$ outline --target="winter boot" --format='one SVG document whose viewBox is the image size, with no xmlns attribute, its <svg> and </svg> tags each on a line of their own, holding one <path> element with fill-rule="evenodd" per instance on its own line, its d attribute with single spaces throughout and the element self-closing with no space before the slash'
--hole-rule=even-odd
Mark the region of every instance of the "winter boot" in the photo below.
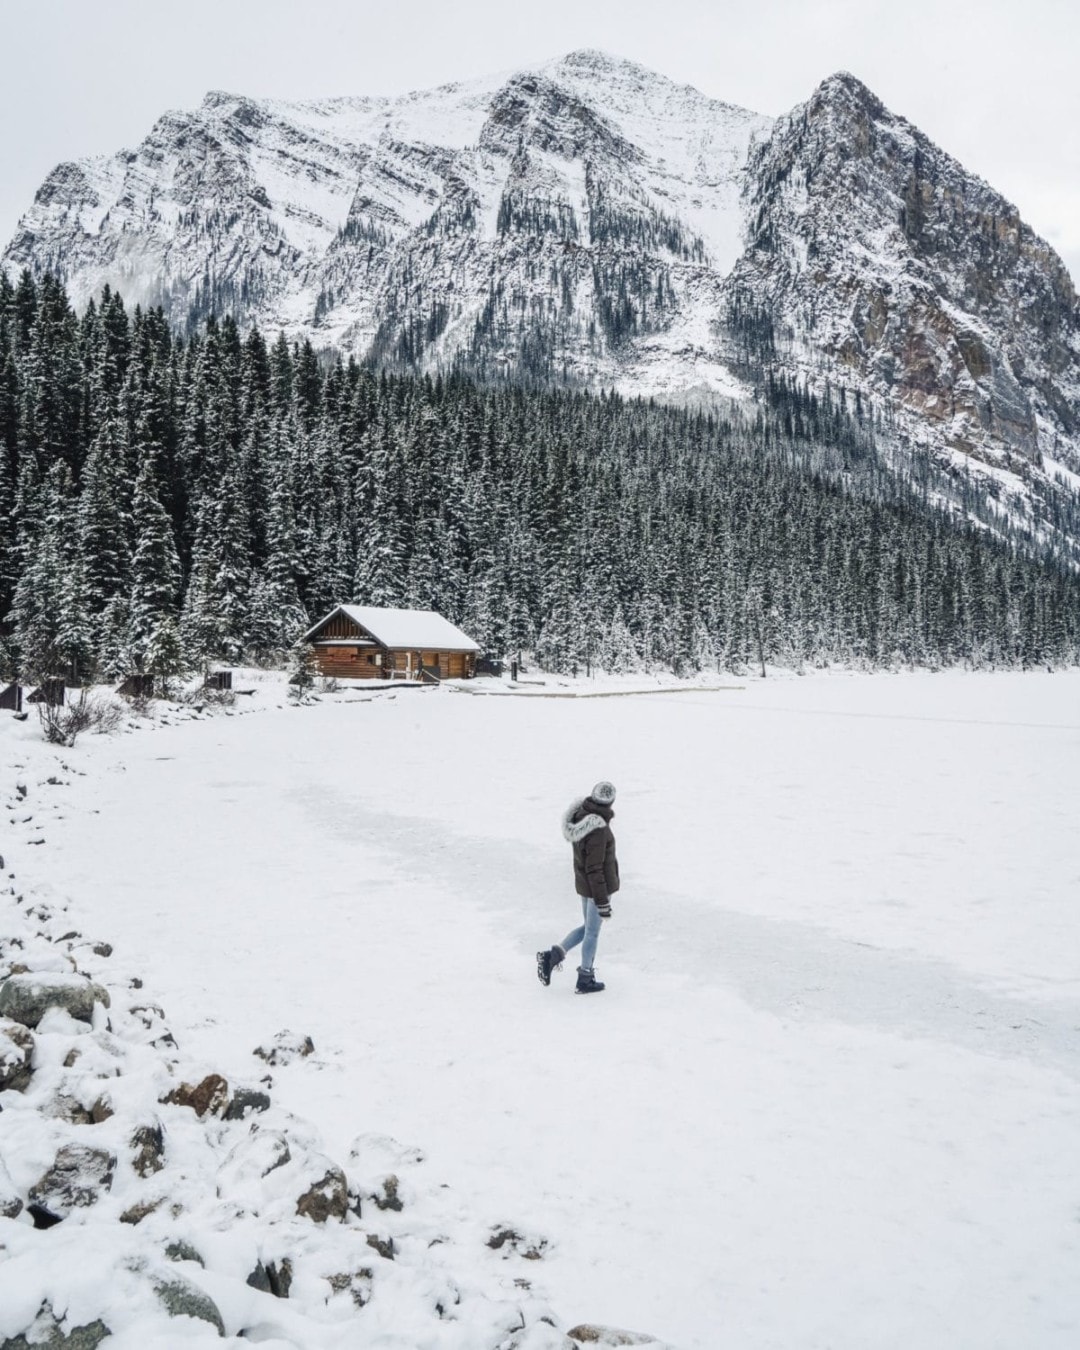
<svg viewBox="0 0 1080 1350">
<path fill-rule="evenodd" d="M 595 979 L 593 970 L 579 967 L 577 971 L 577 981 L 575 993 L 584 994 L 603 991 L 605 987 L 604 983 L 600 982 Z"/>
<path fill-rule="evenodd" d="M 550 982 L 552 971 L 561 967 L 565 954 L 564 950 L 556 944 L 548 950 L 537 952 L 537 972 L 539 980 L 544 986 L 548 986 Z"/>
</svg>

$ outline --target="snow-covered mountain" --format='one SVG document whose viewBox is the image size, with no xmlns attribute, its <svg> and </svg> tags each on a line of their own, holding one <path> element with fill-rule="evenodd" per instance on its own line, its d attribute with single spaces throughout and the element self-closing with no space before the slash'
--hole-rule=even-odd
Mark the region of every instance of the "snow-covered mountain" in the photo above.
<svg viewBox="0 0 1080 1350">
<path fill-rule="evenodd" d="M 627 61 L 583 50 L 526 71 L 398 97 L 286 102 L 210 93 L 196 112 L 163 115 L 138 150 L 60 166 L 47 178 L 2 258 L 6 270 L 56 271 L 82 302 L 108 281 L 130 300 L 161 304 L 178 323 L 226 308 L 261 325 L 405 368 L 431 370 L 457 365 L 479 373 L 574 381 L 663 397 L 748 396 L 771 370 L 844 390 L 882 412 L 901 438 L 930 447 L 945 468 L 961 465 L 993 477 L 1020 508 L 1080 489 L 1080 303 L 1065 267 L 1007 203 L 846 74 L 827 79 L 806 103 L 778 121 L 723 103 Z"/>
</svg>

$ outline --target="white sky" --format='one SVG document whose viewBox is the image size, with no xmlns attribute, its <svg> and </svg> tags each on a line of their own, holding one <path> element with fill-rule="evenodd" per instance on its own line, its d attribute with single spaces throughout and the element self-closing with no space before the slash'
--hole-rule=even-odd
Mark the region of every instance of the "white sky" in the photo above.
<svg viewBox="0 0 1080 1350">
<path fill-rule="evenodd" d="M 0 84 L 0 241 L 6 242 L 43 178 L 58 161 L 135 146 L 165 109 L 193 107 L 209 88 L 280 97 L 399 92 L 538 62 L 581 47 L 597 47 L 642 63 L 713 96 L 771 115 L 786 112 L 836 69 L 848 69 L 955 157 L 1015 202 L 1024 218 L 1056 248 L 1080 280 L 1080 0 L 571 0 L 510 4 L 486 0 L 208 0 L 0 0 L 4 77 Z"/>
</svg>

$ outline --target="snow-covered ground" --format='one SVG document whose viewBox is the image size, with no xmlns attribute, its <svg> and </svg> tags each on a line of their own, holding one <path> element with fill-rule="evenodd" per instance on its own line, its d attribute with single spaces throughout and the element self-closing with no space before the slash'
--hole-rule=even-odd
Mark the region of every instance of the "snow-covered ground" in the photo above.
<svg viewBox="0 0 1080 1350">
<path fill-rule="evenodd" d="M 911 1350 L 1073 1350 L 1080 1341 L 1080 962 L 1077 834 L 1080 673 L 776 677 L 734 689 L 601 699 L 493 698 L 452 690 L 343 691 L 306 708 L 282 706 L 281 685 L 265 680 L 237 714 L 46 749 L 33 722 L 0 721 L 0 765 L 24 764 L 27 809 L 5 821 L 3 853 L 23 885 L 68 904 L 72 926 L 112 943 L 115 977 L 141 976 L 184 1050 L 243 1080 L 259 1076 L 250 1051 L 285 1026 L 314 1039 L 316 1055 L 275 1072 L 275 1100 L 317 1124 L 332 1157 L 367 1130 L 424 1148 L 430 1169 L 478 1222 L 504 1222 L 549 1243 L 525 1273 L 561 1318 L 635 1326 L 688 1350 Z M 615 828 L 623 881 L 596 960 L 605 994 L 573 998 L 572 959 L 545 990 L 534 977 L 534 955 L 577 921 L 560 813 L 602 776 L 618 784 Z"/>
</svg>

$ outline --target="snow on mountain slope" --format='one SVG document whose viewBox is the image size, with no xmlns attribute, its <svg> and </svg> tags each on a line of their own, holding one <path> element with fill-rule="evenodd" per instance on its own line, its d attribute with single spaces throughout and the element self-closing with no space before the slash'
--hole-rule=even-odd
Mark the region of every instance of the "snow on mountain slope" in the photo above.
<svg viewBox="0 0 1080 1350">
<path fill-rule="evenodd" d="M 1080 501 L 1068 475 L 1080 473 L 1080 303 L 1061 259 L 1020 220 L 1017 210 L 845 74 L 827 79 L 805 104 L 777 122 L 711 98 L 629 61 L 583 50 L 526 70 L 396 97 L 285 101 L 212 93 L 195 112 L 163 115 L 138 150 L 57 168 L 45 182 L 2 258 L 7 272 L 55 270 L 83 303 L 107 281 L 132 300 L 162 304 L 174 322 L 197 322 L 213 309 L 405 370 L 465 369 L 479 375 L 565 381 L 672 398 L 749 395 L 778 373 L 862 399 L 895 446 L 929 448 L 941 474 L 974 473 L 1002 495 L 1002 510 L 1035 530 L 1080 537 Z"/>
<path fill-rule="evenodd" d="M 702 305 L 716 311 L 716 281 L 739 257 L 743 221 L 742 170 L 751 136 L 767 134 L 771 120 L 711 99 L 631 63 L 582 51 L 529 71 L 397 97 L 288 102 L 210 93 L 196 112 L 165 114 L 137 150 L 53 171 L 3 257 L 10 273 L 25 265 L 62 274 L 81 304 L 108 282 L 133 301 L 162 304 L 178 323 L 222 307 L 328 344 L 429 368 L 462 352 L 470 365 L 519 366 L 529 329 L 540 328 L 527 350 L 556 376 L 616 378 L 615 348 L 626 338 L 679 325 L 683 350 L 709 343 L 708 323 L 685 319 Z M 607 313 L 629 283 L 635 315 Z"/>
</svg>

